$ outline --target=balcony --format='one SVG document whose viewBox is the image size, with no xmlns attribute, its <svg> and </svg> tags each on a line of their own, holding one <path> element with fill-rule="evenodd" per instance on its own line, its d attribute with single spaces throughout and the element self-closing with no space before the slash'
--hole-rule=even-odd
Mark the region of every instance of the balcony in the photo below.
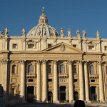
<svg viewBox="0 0 107 107">
<path fill-rule="evenodd" d="M 38 76 L 34 73 L 27 73 L 27 75 L 25 75 L 29 78 L 36 78 Z"/>
<path fill-rule="evenodd" d="M 62 78 L 68 78 L 70 76 L 66 73 L 59 73 L 59 77 Z"/>
<path fill-rule="evenodd" d="M 98 74 L 91 74 L 90 73 L 89 78 L 98 78 L 99 77 Z"/>
</svg>

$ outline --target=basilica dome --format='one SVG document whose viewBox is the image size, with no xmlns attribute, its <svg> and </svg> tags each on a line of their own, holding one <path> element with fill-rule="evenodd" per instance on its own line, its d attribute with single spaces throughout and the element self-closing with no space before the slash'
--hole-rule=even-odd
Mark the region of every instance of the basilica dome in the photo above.
<svg viewBox="0 0 107 107">
<path fill-rule="evenodd" d="M 48 20 L 46 14 L 45 16 L 45 12 L 43 8 L 42 11 L 42 15 L 40 16 L 38 25 L 33 27 L 28 33 L 27 36 L 32 36 L 43 37 L 47 36 L 45 37 L 51 37 L 58 36 L 58 34 L 55 28 L 48 24 Z"/>
</svg>

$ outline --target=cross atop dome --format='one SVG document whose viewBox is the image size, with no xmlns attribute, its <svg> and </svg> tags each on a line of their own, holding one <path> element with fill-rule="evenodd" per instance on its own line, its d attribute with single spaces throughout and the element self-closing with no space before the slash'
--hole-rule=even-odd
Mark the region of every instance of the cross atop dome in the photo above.
<svg viewBox="0 0 107 107">
<path fill-rule="evenodd" d="M 46 8 L 42 7 L 42 14 L 39 19 L 39 24 L 48 24 L 48 20 L 46 14 L 45 13 L 45 9 Z"/>
<path fill-rule="evenodd" d="M 45 9 L 46 8 L 42 7 L 42 15 L 45 16 Z"/>
</svg>

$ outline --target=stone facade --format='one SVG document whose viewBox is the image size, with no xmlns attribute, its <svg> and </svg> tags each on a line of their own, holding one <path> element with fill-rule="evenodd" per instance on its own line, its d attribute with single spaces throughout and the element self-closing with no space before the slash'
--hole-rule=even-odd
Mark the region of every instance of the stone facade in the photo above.
<svg viewBox="0 0 107 107">
<path fill-rule="evenodd" d="M 64 33 L 64 29 L 60 29 L 60 35 L 56 30 L 56 29 L 48 24 L 48 19 L 43 9 L 42 11 L 42 15 L 40 16 L 38 25 L 34 27 L 26 34 L 25 29 L 22 29 L 22 36 L 9 36 L 7 27 L 4 32 L 0 34 L 0 83 L 3 87 L 6 94 L 5 97 L 8 101 L 13 100 L 16 98 L 24 102 L 27 101 L 50 102 L 58 103 L 63 102 L 72 102 L 78 99 L 83 100 L 87 102 L 94 101 L 98 101 L 103 102 L 107 101 L 107 39 L 101 39 L 98 30 L 96 34 L 96 38 L 87 38 L 86 32 L 84 31 L 81 38 L 79 29 L 74 37 L 69 30 L 66 36 Z"/>
</svg>

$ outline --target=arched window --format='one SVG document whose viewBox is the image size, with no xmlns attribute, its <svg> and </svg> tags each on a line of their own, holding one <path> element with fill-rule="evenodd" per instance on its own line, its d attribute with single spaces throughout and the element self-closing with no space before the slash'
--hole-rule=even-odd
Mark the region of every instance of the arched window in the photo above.
<svg viewBox="0 0 107 107">
<path fill-rule="evenodd" d="M 65 67 L 64 68 L 64 63 L 60 62 L 59 64 L 58 62 L 58 72 L 60 73 L 64 73 Z"/>
<path fill-rule="evenodd" d="M 47 71 L 49 74 L 52 73 L 52 68 L 51 70 L 52 67 L 51 62 L 48 62 L 47 65 Z"/>
<path fill-rule="evenodd" d="M 77 68 L 76 63 L 73 63 L 73 68 L 72 66 L 73 74 L 77 74 Z"/>
<path fill-rule="evenodd" d="M 13 65 L 12 68 L 12 75 L 16 74 L 16 65 Z"/>
<path fill-rule="evenodd" d="M 105 69 L 106 74 L 107 76 L 107 65 Z"/>
<path fill-rule="evenodd" d="M 94 73 L 94 68 L 93 64 L 89 64 L 88 68 L 89 70 L 89 72 L 92 76 Z"/>
<path fill-rule="evenodd" d="M 28 64 L 28 74 L 33 74 L 34 73 L 34 69 L 32 64 Z"/>
<path fill-rule="evenodd" d="M 31 48 L 29 49 L 34 48 L 34 44 L 28 44 L 28 48 Z"/>
</svg>

